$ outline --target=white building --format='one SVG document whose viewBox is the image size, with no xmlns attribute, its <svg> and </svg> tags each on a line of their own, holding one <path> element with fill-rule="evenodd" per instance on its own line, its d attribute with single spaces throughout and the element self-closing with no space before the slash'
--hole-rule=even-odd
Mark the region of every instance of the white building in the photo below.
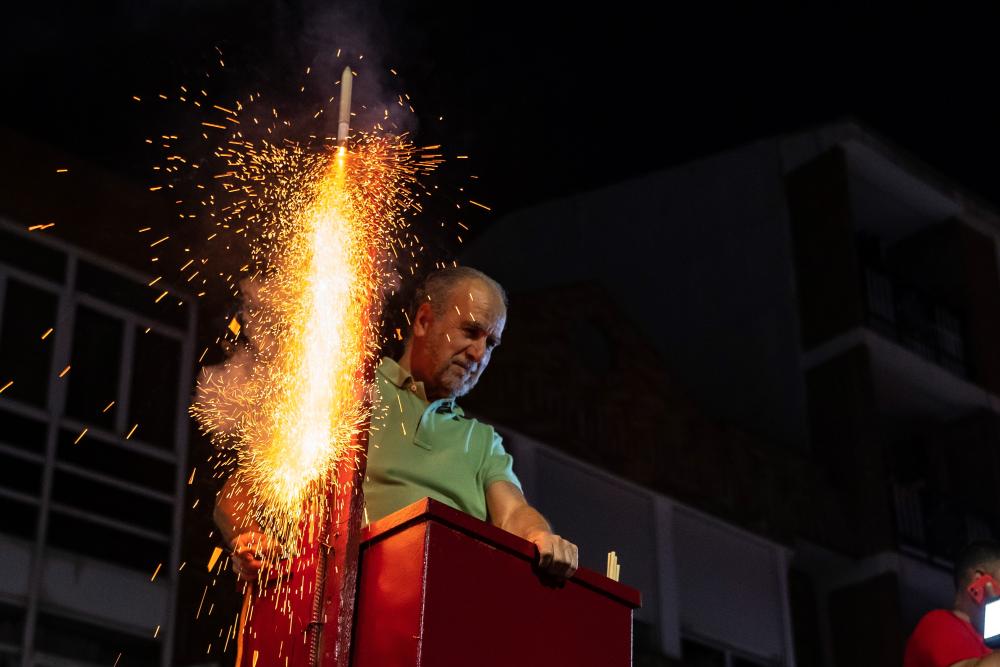
<svg viewBox="0 0 1000 667">
<path fill-rule="evenodd" d="M 184 486 L 188 476 L 185 459 L 188 437 L 186 410 L 191 385 L 196 310 L 186 296 L 127 269 L 6 221 L 0 221 L 0 387 L 7 386 L 0 396 L 0 628 L 0 664 L 32 666 L 112 666 L 122 653 L 121 665 L 171 665 Z"/>
</svg>

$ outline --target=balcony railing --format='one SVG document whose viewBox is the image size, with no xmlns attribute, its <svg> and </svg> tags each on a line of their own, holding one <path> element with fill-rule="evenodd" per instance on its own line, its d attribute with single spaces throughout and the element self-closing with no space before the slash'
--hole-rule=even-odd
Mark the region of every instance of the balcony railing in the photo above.
<svg viewBox="0 0 1000 667">
<path fill-rule="evenodd" d="M 996 454 L 1000 441 L 1000 416 L 991 410 L 982 409 L 937 425 L 923 424 L 918 432 L 887 446 L 886 455 L 889 493 L 894 512 L 896 535 L 899 543 L 918 548 L 931 555 L 948 558 L 955 549 L 971 541 L 1000 538 L 1000 494 L 995 481 L 1000 480 L 1000 457 Z"/>
<path fill-rule="evenodd" d="M 866 267 L 864 271 L 865 307 L 868 325 L 906 347 L 962 377 L 969 377 L 970 373 L 966 353 L 967 346 L 961 318 L 953 309 L 912 288 L 899 284 L 877 269 Z"/>
<path fill-rule="evenodd" d="M 993 529 L 997 523 L 996 519 L 968 507 L 966 503 L 935 494 L 922 484 L 903 484 L 893 481 L 891 490 L 897 540 L 899 544 L 915 548 L 932 557 L 952 558 L 957 549 L 972 541 L 997 538 L 997 531 Z"/>
</svg>

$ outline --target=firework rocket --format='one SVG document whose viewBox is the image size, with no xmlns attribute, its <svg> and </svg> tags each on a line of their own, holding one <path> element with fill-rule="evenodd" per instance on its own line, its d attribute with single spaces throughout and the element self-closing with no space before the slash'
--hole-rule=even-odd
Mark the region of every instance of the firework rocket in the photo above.
<svg viewBox="0 0 1000 667">
<path fill-rule="evenodd" d="M 339 113 L 337 131 L 337 146 L 342 147 L 346 146 L 350 124 L 350 112 L 353 74 L 349 65 L 344 70 L 341 79 L 341 92 L 339 104 Z"/>
</svg>

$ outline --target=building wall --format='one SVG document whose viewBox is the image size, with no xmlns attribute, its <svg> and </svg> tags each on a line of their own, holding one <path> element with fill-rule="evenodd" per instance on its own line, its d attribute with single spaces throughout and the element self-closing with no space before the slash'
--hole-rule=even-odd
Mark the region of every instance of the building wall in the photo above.
<svg viewBox="0 0 1000 667">
<path fill-rule="evenodd" d="M 807 350 L 863 322 L 861 274 L 856 251 L 855 231 L 850 204 L 846 159 L 842 150 L 834 149 L 791 172 L 786 178 L 786 184 L 794 249 L 794 261 L 797 287 L 797 306 L 801 335 L 801 347 Z"/>
<path fill-rule="evenodd" d="M 581 565 L 604 573 L 607 552 L 615 550 L 621 563 L 622 581 L 641 590 L 643 607 L 637 611 L 637 651 L 646 662 L 656 655 L 699 666 L 698 655 L 713 655 L 745 666 L 794 665 L 787 573 L 789 551 L 785 547 L 573 458 L 534 439 L 499 425 L 506 445 L 515 457 L 515 469 L 529 498 L 552 522 L 555 530 L 580 546 Z M 643 635 L 651 637 L 650 646 L 644 645 Z"/>
<path fill-rule="evenodd" d="M 516 212 L 495 223 L 463 254 L 463 262 L 489 272 L 512 292 L 584 283 L 598 285 L 614 296 L 627 318 L 642 332 L 672 377 L 685 387 L 694 401 L 722 420 L 781 445 L 804 447 L 807 442 L 791 250 L 778 154 L 774 141 L 753 144 L 700 162 Z M 517 327 L 518 313 L 511 312 L 510 327 Z"/>
<path fill-rule="evenodd" d="M 898 462 L 916 457 L 912 438 L 938 434 L 991 469 L 997 442 L 992 428 L 962 428 L 963 420 L 980 411 L 997 412 L 1000 401 L 993 392 L 1000 311 L 1000 277 L 996 268 L 1000 220 L 962 192 L 849 122 L 760 142 L 700 162 L 510 214 L 481 236 L 462 260 L 497 277 L 513 293 L 507 334 L 472 402 L 481 411 L 598 466 L 794 547 L 802 641 L 820 637 L 823 649 L 802 653 L 810 664 L 873 664 L 897 660 L 907 633 L 928 604 L 947 604 L 947 562 L 905 540 L 920 535 L 929 500 L 903 482 Z M 979 510 L 993 495 L 965 493 L 951 496 L 937 518 L 952 527 L 950 543 L 998 530 Z"/>
<path fill-rule="evenodd" d="M 120 653 L 129 655 L 129 664 L 170 665 L 187 438 L 186 409 L 193 365 L 194 309 L 182 294 L 170 291 L 158 302 L 147 278 L 5 222 L 0 225 L 0 378 L 0 463 L 0 499 L 6 520 L 0 523 L 0 547 L 6 567 L 0 582 L 0 615 L 4 616 L 0 652 L 27 665 L 73 665 L 112 664 Z"/>
</svg>

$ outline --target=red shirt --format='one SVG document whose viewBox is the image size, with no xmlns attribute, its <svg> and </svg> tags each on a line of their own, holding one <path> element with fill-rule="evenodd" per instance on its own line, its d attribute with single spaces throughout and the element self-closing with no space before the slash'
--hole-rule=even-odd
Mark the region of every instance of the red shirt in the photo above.
<svg viewBox="0 0 1000 667">
<path fill-rule="evenodd" d="M 980 635 L 971 624 L 947 610 L 935 610 L 926 614 L 919 622 L 907 643 L 903 663 L 903 667 L 947 667 L 963 660 L 983 657 L 991 653 Z"/>
</svg>

